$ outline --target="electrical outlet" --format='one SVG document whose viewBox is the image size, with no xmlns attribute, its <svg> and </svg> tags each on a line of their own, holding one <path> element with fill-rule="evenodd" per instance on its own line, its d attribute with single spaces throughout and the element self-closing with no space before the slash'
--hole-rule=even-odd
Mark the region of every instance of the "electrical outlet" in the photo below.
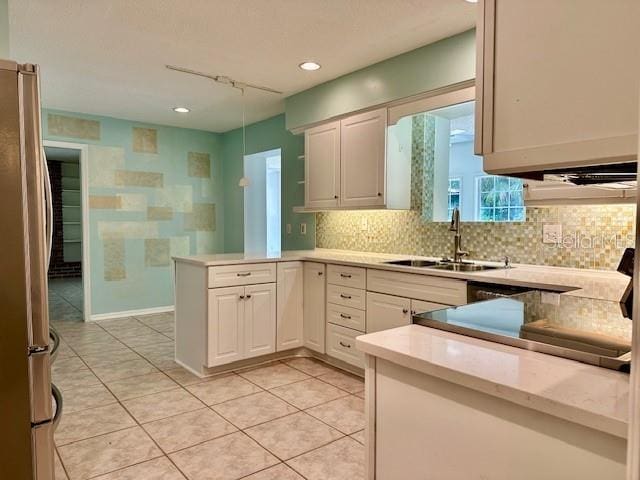
<svg viewBox="0 0 640 480">
<path fill-rule="evenodd" d="M 543 227 L 543 243 L 552 244 L 558 244 L 562 242 L 562 224 L 544 224 Z"/>
<path fill-rule="evenodd" d="M 307 227 L 306 223 L 301 223 L 300 226 L 300 234 L 302 235 L 306 235 L 307 231 Z"/>
<path fill-rule="evenodd" d="M 286 232 L 289 236 L 292 232 L 292 226 L 289 222 L 287 225 L 286 223 Z"/>
</svg>

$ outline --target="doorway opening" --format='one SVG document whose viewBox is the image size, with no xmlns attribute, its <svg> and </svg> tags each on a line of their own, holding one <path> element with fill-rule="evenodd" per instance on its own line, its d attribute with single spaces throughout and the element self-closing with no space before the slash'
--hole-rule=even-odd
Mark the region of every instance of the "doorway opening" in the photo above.
<svg viewBox="0 0 640 480">
<path fill-rule="evenodd" d="M 53 227 L 51 251 L 48 274 L 49 296 L 49 313 L 51 321 L 83 321 L 90 318 L 90 311 L 88 295 L 88 269 L 86 263 L 86 233 L 88 229 L 86 222 L 86 195 L 83 169 L 85 146 L 71 144 L 67 146 L 60 142 L 43 142 L 49 174 L 53 215 Z"/>
<path fill-rule="evenodd" d="M 244 253 L 265 253 L 269 255 L 279 255 L 281 248 L 281 149 L 276 149 L 244 156 L 244 176 L 248 181 L 248 185 L 244 189 Z"/>
</svg>

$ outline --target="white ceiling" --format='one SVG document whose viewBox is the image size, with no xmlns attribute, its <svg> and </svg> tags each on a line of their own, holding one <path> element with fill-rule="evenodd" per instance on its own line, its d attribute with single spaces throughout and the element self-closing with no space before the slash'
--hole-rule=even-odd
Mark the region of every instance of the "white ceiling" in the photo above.
<svg viewBox="0 0 640 480">
<path fill-rule="evenodd" d="M 40 64 L 42 71 L 42 94 L 44 107 L 220 132 L 237 127 L 241 124 L 241 96 L 237 90 L 204 79 L 166 70 L 164 64 L 172 64 L 270 87 L 285 92 L 282 96 L 252 91 L 246 93 L 247 123 L 267 118 L 284 111 L 284 97 L 379 61 L 466 30 L 474 26 L 476 5 L 461 0 L 9 0 L 11 56 L 14 60 Z M 315 60 L 323 65 L 317 72 L 302 72 L 296 65 L 305 60 Z M 191 114 L 180 115 L 172 111 L 173 106 L 191 107 Z"/>
</svg>

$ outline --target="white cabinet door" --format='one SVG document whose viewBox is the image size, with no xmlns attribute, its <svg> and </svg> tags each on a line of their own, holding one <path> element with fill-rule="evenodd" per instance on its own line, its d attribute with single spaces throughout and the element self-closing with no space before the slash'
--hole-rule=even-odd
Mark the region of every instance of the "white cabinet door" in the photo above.
<svg viewBox="0 0 640 480">
<path fill-rule="evenodd" d="M 411 299 L 411 313 L 416 314 L 438 310 L 448 308 L 450 306 L 437 303 L 419 300 Z"/>
<path fill-rule="evenodd" d="M 325 265 L 313 262 L 304 262 L 304 303 L 304 346 L 320 353 L 325 353 Z"/>
<path fill-rule="evenodd" d="M 245 336 L 245 348 L 244 357 L 248 358 L 275 352 L 276 332 L 276 285 L 273 283 L 247 286 L 245 288 L 244 326 Z"/>
<path fill-rule="evenodd" d="M 340 150 L 341 180 L 340 206 L 348 207 L 377 206 L 385 206 L 385 169 L 387 112 L 386 108 L 351 116 L 341 121 L 341 146 Z"/>
<path fill-rule="evenodd" d="M 335 121 L 315 127 L 305 131 L 305 206 L 311 208 L 334 207 L 338 206 L 340 183 L 340 121 Z"/>
<path fill-rule="evenodd" d="M 278 263 L 277 268 L 277 351 L 285 350 L 303 346 L 303 263 L 298 261 Z"/>
<path fill-rule="evenodd" d="M 244 287 L 235 287 L 212 289 L 208 289 L 208 324 L 207 351 L 208 359 L 207 366 L 214 366 L 228 363 L 242 359 L 244 354 L 244 315 L 245 301 L 240 297 L 244 297 Z"/>
<path fill-rule="evenodd" d="M 369 333 L 411 324 L 411 300 L 406 298 L 370 292 L 367 292 L 367 307 L 366 332 Z"/>
</svg>

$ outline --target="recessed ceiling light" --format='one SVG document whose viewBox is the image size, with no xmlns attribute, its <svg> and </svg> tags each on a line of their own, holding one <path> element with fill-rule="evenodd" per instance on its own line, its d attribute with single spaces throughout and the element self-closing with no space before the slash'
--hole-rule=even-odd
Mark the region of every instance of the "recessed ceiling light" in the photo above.
<svg viewBox="0 0 640 480">
<path fill-rule="evenodd" d="M 174 107 L 173 110 L 178 113 L 189 113 L 190 111 L 190 109 L 185 107 Z"/>
<path fill-rule="evenodd" d="M 321 65 L 315 62 L 309 61 L 307 61 L 300 64 L 299 63 L 299 68 L 300 68 L 307 71 L 312 71 L 317 70 L 321 68 Z"/>
</svg>

